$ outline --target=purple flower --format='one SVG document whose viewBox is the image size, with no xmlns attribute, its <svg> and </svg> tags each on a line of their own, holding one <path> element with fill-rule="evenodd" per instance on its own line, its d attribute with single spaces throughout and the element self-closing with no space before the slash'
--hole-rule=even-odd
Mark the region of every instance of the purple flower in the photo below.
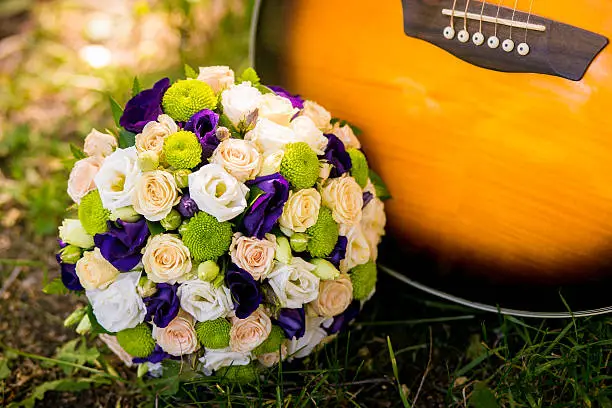
<svg viewBox="0 0 612 408">
<path fill-rule="evenodd" d="M 283 88 L 278 86 L 268 86 L 268 88 L 275 92 L 278 95 L 289 99 L 291 102 L 294 108 L 303 109 L 304 107 L 304 101 L 299 95 L 295 95 L 291 94 Z"/>
<path fill-rule="evenodd" d="M 328 144 L 324 154 L 318 157 L 323 160 L 325 160 L 333 166 L 330 172 L 330 178 L 336 178 L 347 172 L 352 168 L 352 164 L 350 156 L 346 151 L 344 143 L 336 136 L 332 134 L 325 134 L 324 136 L 328 138 Z"/>
<path fill-rule="evenodd" d="M 147 89 L 142 91 L 127 102 L 125 109 L 120 119 L 120 125 L 127 130 L 134 133 L 140 133 L 145 125 L 149 122 L 156 121 L 159 115 L 163 113 L 161 105 L 162 98 L 166 91 L 170 85 L 170 81 L 167 77 L 156 83 L 151 89 Z"/>
<path fill-rule="evenodd" d="M 154 349 L 152 353 L 148 356 L 144 358 L 133 358 L 132 361 L 135 364 L 140 364 L 148 362 L 155 364 L 169 358 L 174 359 L 178 359 L 173 356 L 169 354 L 164 351 L 159 344 L 156 344 Z"/>
<path fill-rule="evenodd" d="M 360 302 L 355 300 L 348 307 L 344 312 L 334 317 L 332 323 L 330 327 L 326 328 L 326 330 L 330 335 L 338 332 L 347 328 L 350 323 L 356 318 L 360 311 Z"/>
<path fill-rule="evenodd" d="M 219 119 L 219 115 L 211 110 L 205 109 L 194 114 L 185 125 L 185 130 L 195 133 L 199 140 L 202 147 L 202 161 L 204 161 L 210 157 L 211 157 L 215 149 L 219 145 L 220 141 L 216 136 L 216 131 Z"/>
<path fill-rule="evenodd" d="M 177 207 L 178 212 L 184 217 L 189 218 L 193 217 L 198 210 L 198 207 L 194 200 L 190 196 L 188 192 L 181 197 L 179 204 L 178 203 Z"/>
<path fill-rule="evenodd" d="M 275 319 L 276 324 L 282 328 L 287 338 L 291 339 L 294 337 L 298 339 L 304 336 L 306 318 L 304 307 L 297 309 L 282 308 L 280 311 L 278 319 Z"/>
<path fill-rule="evenodd" d="M 147 310 L 145 321 L 152 321 L 157 327 L 164 328 L 175 318 L 179 311 L 180 302 L 176 293 L 179 285 L 172 285 L 165 283 L 157 283 L 157 292 L 153 295 L 143 299 Z"/>
<path fill-rule="evenodd" d="M 99 248 L 102 255 L 107 260 L 120 271 L 127 272 L 131 270 L 141 261 L 142 257 L 141 250 L 145 245 L 150 233 L 146 222 L 143 218 L 138 221 L 133 223 L 117 220 L 116 223 L 109 222 L 109 231 L 102 234 L 95 234 L 94 239 L 95 245 Z"/>
<path fill-rule="evenodd" d="M 69 264 L 61 262 L 61 258 L 60 253 L 56 254 L 56 259 L 61 269 L 61 278 L 62 282 L 67 289 L 75 291 L 79 291 L 84 290 L 83 286 L 81 285 L 78 277 L 76 273 L 76 264 Z M 65 244 L 61 243 L 60 246 L 65 248 Z"/>
<path fill-rule="evenodd" d="M 263 239 L 266 233 L 270 232 L 282 214 L 283 207 L 289 196 L 289 182 L 279 173 L 275 173 L 267 176 L 259 177 L 246 183 L 246 184 L 252 191 L 259 191 L 264 192 L 258 196 L 246 211 L 243 220 L 243 227 L 247 236 L 251 237 L 255 236 L 259 239 Z"/>
<path fill-rule="evenodd" d="M 363 207 L 361 208 L 365 208 L 370 202 L 374 197 L 374 195 L 370 192 L 364 192 L 363 195 Z"/>
<path fill-rule="evenodd" d="M 236 316 L 241 319 L 247 318 L 258 308 L 262 301 L 262 294 L 258 284 L 253 278 L 251 274 L 241 269 L 235 265 L 231 264 L 225 277 L 225 282 L 231 293 L 235 308 Z"/>
<path fill-rule="evenodd" d="M 340 262 L 345 258 L 348 241 L 347 237 L 343 236 L 339 236 L 338 240 L 334 248 L 330 254 L 326 259 L 330 262 L 337 268 L 339 268 Z"/>
</svg>

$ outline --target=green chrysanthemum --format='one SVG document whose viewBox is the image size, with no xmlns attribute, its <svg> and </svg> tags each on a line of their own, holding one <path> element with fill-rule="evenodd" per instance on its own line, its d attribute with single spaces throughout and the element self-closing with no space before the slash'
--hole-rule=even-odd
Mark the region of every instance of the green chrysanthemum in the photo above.
<svg viewBox="0 0 612 408">
<path fill-rule="evenodd" d="M 270 334 L 266 340 L 260 345 L 253 350 L 253 354 L 256 356 L 269 353 L 278 352 L 281 344 L 285 339 L 286 337 L 283 330 L 279 326 L 273 325 Z"/>
<path fill-rule="evenodd" d="M 307 143 L 302 142 L 287 144 L 280 168 L 280 172 L 290 183 L 295 189 L 303 189 L 312 187 L 318 179 L 320 170 L 318 157 L 315 152 L 311 149 Z"/>
<path fill-rule="evenodd" d="M 163 148 L 163 152 L 165 159 L 168 164 L 176 169 L 190 169 L 198 165 L 201 161 L 202 147 L 195 134 L 188 131 L 179 131 L 167 137 L 164 142 Z"/>
<path fill-rule="evenodd" d="M 106 210 L 103 206 L 98 190 L 95 190 L 90 192 L 82 198 L 78 208 L 78 217 L 86 232 L 92 236 L 99 233 L 105 233 L 108 229 L 107 222 L 110 216 L 110 211 Z"/>
<path fill-rule="evenodd" d="M 200 111 L 206 109 L 214 110 L 217 105 L 217 99 L 214 92 L 210 86 L 204 82 L 194 79 L 189 79 L 185 80 L 180 80 L 173 84 L 165 93 L 162 100 L 162 105 L 164 112 L 177 121 L 184 122 L 189 120 L 191 116 Z"/>
<path fill-rule="evenodd" d="M 352 165 L 350 172 L 351 175 L 356 181 L 361 188 L 363 188 L 366 186 L 369 176 L 369 167 L 365 156 L 359 149 L 351 148 L 347 150 L 347 151 L 351 159 Z"/>
<path fill-rule="evenodd" d="M 152 336 L 152 330 L 147 324 L 142 323 L 133 328 L 127 329 L 120 331 L 116 334 L 117 341 L 126 352 L 134 357 L 143 358 L 149 356 L 154 350 L 156 343 Z"/>
<path fill-rule="evenodd" d="M 185 225 L 181 227 L 183 242 L 190 251 L 191 255 L 197 263 L 209 260 L 214 260 L 226 253 L 230 246 L 232 238 L 232 230 L 230 222 L 220 222 L 212 216 L 204 212 L 198 212 L 195 216 L 188 221 Z"/>
<path fill-rule="evenodd" d="M 319 213 L 318 218 L 316 223 L 306 231 L 311 238 L 308 244 L 308 250 L 313 258 L 323 258 L 328 256 L 333 250 L 338 240 L 339 234 L 339 227 L 333 219 L 331 210 L 325 207 L 321 207 Z"/>
<path fill-rule="evenodd" d="M 215 349 L 221 349 L 229 346 L 231 324 L 224 318 L 219 318 L 214 320 L 199 322 L 195 325 L 195 330 L 199 341 L 204 348 Z"/>
<path fill-rule="evenodd" d="M 363 300 L 368 297 L 374 288 L 377 280 L 377 268 L 375 262 L 368 262 L 368 263 L 356 266 L 349 273 L 353 287 L 353 298 L 357 300 Z"/>
<path fill-rule="evenodd" d="M 248 384 L 256 381 L 258 373 L 257 370 L 253 364 L 246 365 L 238 365 L 223 367 L 218 370 L 216 374 L 221 381 L 225 383 Z"/>
</svg>

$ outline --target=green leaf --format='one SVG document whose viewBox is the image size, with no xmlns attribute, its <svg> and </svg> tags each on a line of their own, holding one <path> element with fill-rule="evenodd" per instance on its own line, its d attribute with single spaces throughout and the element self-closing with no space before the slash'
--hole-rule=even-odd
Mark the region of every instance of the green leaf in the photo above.
<svg viewBox="0 0 612 408">
<path fill-rule="evenodd" d="M 238 80 L 238 84 L 243 82 L 248 81 L 252 84 L 251 85 L 255 87 L 260 84 L 260 79 L 258 75 L 255 70 L 251 67 L 244 69 Z"/>
<path fill-rule="evenodd" d="M 146 220 L 148 228 L 152 236 L 161 234 L 166 231 L 165 230 L 159 222 L 154 222 L 147 220 Z"/>
<path fill-rule="evenodd" d="M 94 365 L 100 354 L 96 348 L 88 348 L 86 342 L 80 338 L 77 338 L 66 343 L 57 350 L 56 355 L 56 359 L 72 363 L 82 365 L 89 364 Z M 67 365 L 58 364 L 64 371 L 68 375 L 75 371 L 75 367 Z M 77 345 L 80 340 L 81 342 L 77 349 Z"/>
<path fill-rule="evenodd" d="M 113 97 L 109 95 L 109 100 L 111 107 L 112 114 L 116 125 L 118 128 L 120 125 L 120 119 L 123 113 L 123 109 Z"/>
<path fill-rule="evenodd" d="M 385 200 L 392 198 L 391 194 L 386 185 L 380 176 L 371 169 L 370 168 L 369 173 L 370 179 L 375 188 L 377 198 L 384 201 Z"/>
<path fill-rule="evenodd" d="M 260 84 L 255 87 L 263 94 L 274 93 L 271 89 L 265 86 Z"/>
<path fill-rule="evenodd" d="M 133 97 L 140 93 L 142 88 L 137 76 L 135 76 L 133 81 L 132 92 L 131 94 L 132 96 Z"/>
<path fill-rule="evenodd" d="M 469 400 L 469 407 L 478 408 L 498 408 L 499 406 L 496 398 L 494 394 L 488 386 L 483 382 L 477 382 L 474 387 L 472 394 Z"/>
<path fill-rule="evenodd" d="M 92 383 L 96 383 L 97 380 L 89 378 L 69 378 L 67 379 L 63 379 L 46 382 L 36 387 L 32 392 L 29 397 L 20 402 L 17 406 L 21 406 L 25 408 L 33 408 L 37 401 L 43 401 L 46 391 L 63 391 L 76 392 L 89 389 Z"/>
<path fill-rule="evenodd" d="M 11 371 L 8 365 L 8 359 L 2 358 L 0 358 L 0 380 L 4 380 L 4 379 L 8 378 L 11 373 Z"/>
<path fill-rule="evenodd" d="M 62 281 L 61 278 L 56 278 L 49 282 L 43 289 L 43 293 L 50 295 L 64 295 L 69 293 L 69 291 L 65 286 Z"/>
<path fill-rule="evenodd" d="M 91 326 L 91 332 L 94 334 L 115 334 L 113 333 L 108 331 L 103 327 L 100 324 L 97 320 L 97 319 L 90 304 L 88 304 L 86 308 L 88 318 L 89 318 Z"/>
<path fill-rule="evenodd" d="M 70 146 L 70 148 L 74 158 L 78 160 L 80 160 L 86 158 L 87 156 L 82 149 L 79 148 L 75 145 L 71 143 Z"/>
<path fill-rule="evenodd" d="M 119 147 L 122 148 L 127 148 L 131 147 L 135 145 L 135 139 L 136 135 L 135 134 L 124 129 L 121 129 L 119 133 Z"/>
<path fill-rule="evenodd" d="M 198 77 L 198 75 L 194 68 L 187 64 L 184 64 L 185 77 L 187 78 L 194 79 Z"/>
</svg>

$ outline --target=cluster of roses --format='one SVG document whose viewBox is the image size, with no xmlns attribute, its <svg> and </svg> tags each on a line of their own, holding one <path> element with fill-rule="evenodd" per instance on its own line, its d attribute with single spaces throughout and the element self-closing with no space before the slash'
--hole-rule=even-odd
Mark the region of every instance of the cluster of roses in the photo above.
<svg viewBox="0 0 612 408">
<path fill-rule="evenodd" d="M 199 77 L 174 82 L 164 78 L 149 89 L 137 92 L 122 111 L 119 137 L 93 130 L 87 137 L 68 181 L 68 193 L 78 206 L 78 219 L 66 219 L 59 229 L 61 249 L 57 256 L 63 284 L 72 291 L 84 291 L 90 305 L 77 313 L 81 328 L 103 331 L 102 339 L 129 364 L 144 364 L 150 370 L 158 370 L 160 361 L 190 355 L 198 369 L 208 375 L 223 370 L 225 375 L 251 375 L 261 366 L 270 367 L 286 358 L 304 357 L 351 322 L 375 289 L 377 248 L 385 229 L 384 206 L 371 182 L 369 166 L 351 127 L 334 122 L 325 108 L 280 89 L 261 85 L 255 72 L 250 68 L 237 79 L 228 67 L 200 68 Z"/>
</svg>

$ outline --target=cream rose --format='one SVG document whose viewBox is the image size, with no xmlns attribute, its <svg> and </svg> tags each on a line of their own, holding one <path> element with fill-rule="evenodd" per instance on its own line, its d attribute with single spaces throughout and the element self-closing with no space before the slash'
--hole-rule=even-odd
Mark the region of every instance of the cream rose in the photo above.
<svg viewBox="0 0 612 408">
<path fill-rule="evenodd" d="M 332 317 L 344 312 L 353 300 L 353 287 L 349 276 L 345 274 L 341 274 L 336 280 L 326 280 L 321 282 L 319 286 L 319 297 L 309 304 L 318 315 L 324 317 Z"/>
<path fill-rule="evenodd" d="M 262 95 L 259 90 L 252 86 L 250 82 L 246 81 L 240 84 L 231 86 L 221 93 L 221 103 L 223 108 L 223 112 L 230 120 L 233 124 L 237 126 L 244 121 L 252 114 L 256 111 L 259 105 Z"/>
<path fill-rule="evenodd" d="M 328 139 L 323 134 L 309 116 L 299 116 L 292 120 L 290 126 L 299 141 L 307 143 L 318 155 L 323 155 L 328 143 Z"/>
<path fill-rule="evenodd" d="M 299 109 L 293 107 L 292 102 L 288 99 L 272 93 L 269 93 L 261 96 L 258 115 L 259 118 L 266 118 L 283 126 L 289 126 L 291 120 L 295 114 L 299 112 Z"/>
<path fill-rule="evenodd" d="M 353 178 L 345 174 L 344 176 L 330 180 L 326 183 L 322 191 L 322 201 L 324 205 L 332 209 L 332 214 L 335 221 L 340 224 L 354 225 L 360 222 L 362 217 L 363 195 L 361 188 Z"/>
<path fill-rule="evenodd" d="M 264 157 L 277 153 L 279 150 L 283 150 L 286 144 L 291 143 L 299 142 L 304 140 L 298 138 L 296 134 L 291 128 L 280 125 L 266 118 L 259 118 L 255 127 L 245 135 L 245 140 L 249 140 L 256 144 L 259 149 L 264 155 Z"/>
<path fill-rule="evenodd" d="M 214 320 L 218 318 L 227 316 L 233 309 L 233 304 L 229 289 L 223 285 L 216 287 L 212 282 L 205 282 L 197 279 L 184 282 L 180 285 L 177 291 L 177 295 L 180 300 L 181 308 L 191 314 L 198 321 L 203 321 Z"/>
<path fill-rule="evenodd" d="M 95 185 L 98 189 L 104 208 L 112 211 L 132 204 L 132 199 L 135 189 L 135 184 L 141 172 L 137 163 L 137 154 L 135 146 L 125 149 L 118 149 L 105 159 L 99 171 L 94 178 Z"/>
<path fill-rule="evenodd" d="M 234 72 L 227 66 L 211 66 L 209 67 L 200 67 L 197 79 L 206 83 L 212 88 L 215 93 L 217 93 L 234 85 L 235 79 Z"/>
<path fill-rule="evenodd" d="M 178 193 L 178 188 L 174 177 L 171 173 L 160 170 L 145 172 L 140 175 L 136 182 L 132 205 L 136 211 L 150 221 L 159 221 L 166 217 L 172 209 L 180 200 Z"/>
<path fill-rule="evenodd" d="M 247 180 L 255 178 L 259 172 L 261 167 L 262 158 L 254 143 L 245 140 L 237 139 L 226 139 L 216 148 L 210 160 L 211 163 L 215 163 L 220 165 L 230 174 L 235 177 L 238 181 L 243 182 Z"/>
<path fill-rule="evenodd" d="M 137 134 L 135 138 L 135 145 L 138 153 L 142 153 L 146 151 L 161 153 L 165 139 L 172 134 L 178 132 L 179 128 L 171 117 L 165 114 L 163 114 L 158 116 L 157 121 L 148 122 L 144 127 L 141 133 Z"/>
<path fill-rule="evenodd" d="M 212 375 L 212 373 L 222 367 L 231 366 L 240 366 L 249 364 L 251 360 L 250 352 L 245 353 L 235 352 L 229 347 L 222 349 L 206 349 L 204 356 L 199 359 L 202 364 L 202 370 L 205 375 Z"/>
<path fill-rule="evenodd" d="M 264 239 L 259 239 L 244 236 L 238 232 L 233 235 L 231 246 L 229 250 L 232 262 L 242 269 L 250 273 L 255 280 L 261 280 L 265 278 L 268 273 L 272 268 L 276 250 L 276 237 L 272 234 L 266 234 Z"/>
<path fill-rule="evenodd" d="M 120 273 L 115 267 L 102 256 L 100 249 L 96 247 L 93 251 L 86 251 L 81 259 L 76 264 L 76 273 L 82 286 L 87 290 L 104 289 L 114 282 Z"/>
<path fill-rule="evenodd" d="M 230 330 L 230 347 L 232 351 L 244 353 L 252 350 L 263 343 L 267 339 L 270 334 L 272 326 L 271 321 L 267 314 L 260 308 L 244 319 L 232 318 L 232 326 Z"/>
<path fill-rule="evenodd" d="M 264 157 L 262 164 L 261 170 L 259 176 L 269 175 L 280 172 L 280 168 L 282 160 L 284 156 L 284 150 L 279 150 L 275 152 Z"/>
<path fill-rule="evenodd" d="M 307 100 L 304 104 L 303 114 L 310 118 L 321 131 L 326 132 L 332 129 L 330 123 L 332 118 L 330 113 L 324 108 L 316 102 Z"/>
<path fill-rule="evenodd" d="M 74 245 L 83 248 L 90 248 L 94 246 L 94 241 L 93 237 L 87 233 L 81 223 L 79 219 L 65 219 L 62 224 L 58 229 L 60 238 L 64 243 Z"/>
<path fill-rule="evenodd" d="M 190 273 L 192 269 L 192 264 L 189 250 L 178 237 L 170 234 L 158 234 L 151 238 L 145 248 L 142 260 L 147 275 L 150 280 L 157 283 L 165 283 L 174 284 L 182 277 Z"/>
<path fill-rule="evenodd" d="M 184 311 L 180 310 L 178 314 L 165 328 L 161 328 L 154 325 L 152 334 L 155 339 L 161 348 L 170 355 L 177 356 L 191 354 L 199 349 L 199 344 L 194 327 L 194 321 L 193 317 Z"/>
<path fill-rule="evenodd" d="M 292 192 L 284 206 L 279 222 L 282 227 L 298 233 L 304 232 L 316 223 L 321 205 L 321 196 L 317 190 L 313 188 L 299 190 L 297 193 Z"/>
<path fill-rule="evenodd" d="M 339 227 L 339 234 L 347 238 L 347 245 L 345 258 L 340 263 L 340 271 L 345 273 L 356 266 L 368 262 L 371 256 L 371 252 L 369 243 L 360 224 L 350 226 L 342 223 Z"/>
<path fill-rule="evenodd" d="M 378 246 L 381 242 L 381 238 L 385 235 L 386 216 L 384 210 L 384 204 L 379 198 L 374 198 L 367 204 L 363 210 L 363 214 L 361 224 L 361 228 L 368 243 L 370 250 L 370 258 L 372 261 L 376 261 L 378 254 Z"/>
<path fill-rule="evenodd" d="M 268 276 L 268 282 L 275 294 L 281 307 L 288 308 L 300 308 L 304 304 L 312 301 L 318 296 L 320 279 L 311 272 L 317 268 L 299 257 L 293 257 L 289 264 L 277 263 Z"/>
<path fill-rule="evenodd" d="M 257 357 L 259 363 L 268 368 L 272 367 L 282 361 L 286 359 L 288 352 L 287 345 L 283 343 L 280 347 L 280 353 L 277 351 L 269 353 L 262 354 Z"/>
<path fill-rule="evenodd" d="M 102 165 L 104 159 L 100 156 L 91 156 L 76 162 L 70 174 L 68 182 L 67 192 L 73 201 L 78 204 L 85 195 L 96 188 L 94 180 Z"/>
<path fill-rule="evenodd" d="M 337 122 L 333 128 L 332 133 L 340 139 L 344 144 L 347 149 L 350 148 L 360 149 L 362 147 L 360 142 L 349 125 L 340 126 Z"/>
<path fill-rule="evenodd" d="M 204 166 L 199 170 L 188 175 L 188 180 L 190 196 L 195 202 L 200 210 L 204 211 L 213 216 L 220 222 L 231 220 L 242 213 L 247 206 L 246 195 L 250 189 L 231 175 L 220 164 L 209 164 Z"/>
<path fill-rule="evenodd" d="M 90 133 L 86 137 L 84 143 L 84 152 L 89 156 L 100 156 L 104 157 L 110 155 L 118 146 L 116 137 L 107 133 L 103 133 L 93 128 Z"/>
</svg>

